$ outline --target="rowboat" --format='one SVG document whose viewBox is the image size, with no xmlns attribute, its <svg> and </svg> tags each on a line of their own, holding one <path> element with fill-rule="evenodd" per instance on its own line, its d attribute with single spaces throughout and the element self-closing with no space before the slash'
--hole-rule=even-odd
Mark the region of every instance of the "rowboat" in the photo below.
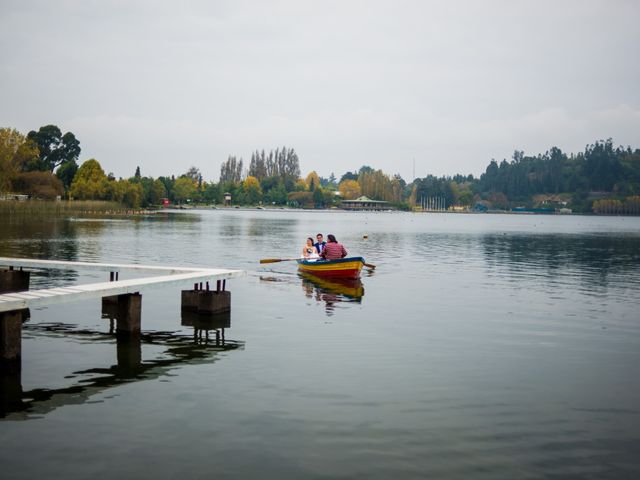
<svg viewBox="0 0 640 480">
<path fill-rule="evenodd" d="M 312 261 L 301 259 L 297 260 L 299 271 L 309 273 L 318 277 L 331 278 L 347 278 L 354 279 L 359 278 L 361 270 L 365 263 L 364 257 L 346 257 L 341 259 L 331 260 L 321 260 Z"/>
</svg>

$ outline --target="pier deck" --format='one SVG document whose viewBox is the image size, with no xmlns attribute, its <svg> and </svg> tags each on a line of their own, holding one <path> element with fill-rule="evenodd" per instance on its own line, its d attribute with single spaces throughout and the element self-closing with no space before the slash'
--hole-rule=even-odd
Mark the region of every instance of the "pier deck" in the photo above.
<svg viewBox="0 0 640 480">
<path fill-rule="evenodd" d="M 245 271 L 239 270 L 187 267 L 160 266 L 62 261 L 11 258 L 7 257 L 0 257 L 0 266 L 36 268 L 40 269 L 52 268 L 76 270 L 85 269 L 113 272 L 130 271 L 157 274 L 148 277 L 51 288 L 12 293 L 0 294 L 0 312 L 7 312 L 32 307 L 37 307 L 89 298 L 95 298 L 139 292 L 162 285 L 184 285 L 207 281 L 220 280 L 239 277 L 246 275 Z"/>
</svg>

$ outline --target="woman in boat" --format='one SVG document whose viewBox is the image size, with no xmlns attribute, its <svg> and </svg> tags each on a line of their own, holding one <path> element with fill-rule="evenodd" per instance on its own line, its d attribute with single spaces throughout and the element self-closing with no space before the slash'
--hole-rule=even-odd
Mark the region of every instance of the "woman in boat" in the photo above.
<svg viewBox="0 0 640 480">
<path fill-rule="evenodd" d="M 322 259 L 329 260 L 333 260 L 343 258 L 347 256 L 347 252 L 343 245 L 337 242 L 336 238 L 332 233 L 327 236 L 328 240 L 326 244 L 320 255 Z"/>
<path fill-rule="evenodd" d="M 302 250 L 302 258 L 309 261 L 313 261 L 318 260 L 319 256 L 316 251 L 312 237 L 308 237 L 305 245 Z"/>
</svg>

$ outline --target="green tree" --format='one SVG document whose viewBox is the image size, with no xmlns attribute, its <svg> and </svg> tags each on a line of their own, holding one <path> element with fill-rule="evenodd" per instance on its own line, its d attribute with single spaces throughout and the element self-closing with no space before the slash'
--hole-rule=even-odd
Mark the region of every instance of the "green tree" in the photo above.
<svg viewBox="0 0 640 480">
<path fill-rule="evenodd" d="M 109 197 L 113 200 L 131 208 L 139 208 L 141 205 L 143 193 L 143 189 L 141 184 L 133 181 L 120 179 L 120 180 L 109 182 Z"/>
<path fill-rule="evenodd" d="M 185 202 L 187 200 L 193 199 L 197 192 L 196 187 L 192 179 L 185 177 L 181 177 L 176 179 L 173 187 L 173 194 L 176 202 L 181 203 Z"/>
<path fill-rule="evenodd" d="M 267 203 L 279 205 L 285 205 L 288 199 L 287 195 L 288 195 L 283 183 L 276 182 L 275 186 L 267 191 L 264 195 L 264 201 Z"/>
<path fill-rule="evenodd" d="M 212 182 L 206 185 L 203 192 L 203 197 L 206 202 L 211 203 L 222 203 L 222 193 L 219 185 Z"/>
<path fill-rule="evenodd" d="M 238 161 L 235 156 L 229 156 L 226 162 L 223 162 L 221 166 L 220 179 L 220 184 L 231 183 L 240 183 L 242 178 L 243 162 L 242 158 Z"/>
<path fill-rule="evenodd" d="M 621 179 L 623 171 L 619 158 L 621 152 L 614 149 L 612 139 L 605 141 L 601 141 L 587 147 L 584 154 L 585 162 L 583 166 L 583 173 L 590 181 L 591 190 L 612 191 L 614 184 Z"/>
<path fill-rule="evenodd" d="M 78 170 L 78 165 L 75 160 L 71 160 L 62 164 L 56 171 L 55 174 L 61 181 L 66 191 L 68 191 Z"/>
<path fill-rule="evenodd" d="M 346 180 L 353 180 L 357 181 L 359 176 L 358 172 L 347 172 L 341 176 L 339 184 Z"/>
<path fill-rule="evenodd" d="M 318 185 L 312 192 L 313 194 L 313 200 L 316 208 L 323 208 L 325 205 L 325 197 L 323 188 Z"/>
<path fill-rule="evenodd" d="M 68 132 L 63 135 L 58 127 L 54 125 L 47 125 L 42 127 L 37 131 L 30 131 L 27 135 L 27 139 L 32 141 L 37 145 L 39 152 L 39 158 L 37 162 L 32 162 L 25 167 L 29 171 L 48 171 L 52 172 L 59 166 L 66 162 L 77 160 L 81 152 L 80 143 L 76 138 L 73 133 Z"/>
<path fill-rule="evenodd" d="M 140 183 L 142 190 L 142 196 L 141 205 L 146 206 L 161 205 L 162 199 L 167 197 L 166 189 L 163 183 L 159 179 L 155 179 L 148 177 L 142 177 L 139 182 L 133 182 L 136 183 Z"/>
<path fill-rule="evenodd" d="M 82 164 L 79 168 L 70 187 L 69 196 L 80 199 L 92 199 L 96 200 L 107 199 L 109 194 L 109 181 L 100 164 L 96 159 L 89 159 Z"/>
<path fill-rule="evenodd" d="M 168 177 L 161 176 L 157 179 L 164 185 L 166 193 L 166 198 L 168 198 L 171 202 L 175 202 L 174 194 L 173 193 L 173 189 L 175 182 L 175 178 L 174 176 Z"/>
</svg>

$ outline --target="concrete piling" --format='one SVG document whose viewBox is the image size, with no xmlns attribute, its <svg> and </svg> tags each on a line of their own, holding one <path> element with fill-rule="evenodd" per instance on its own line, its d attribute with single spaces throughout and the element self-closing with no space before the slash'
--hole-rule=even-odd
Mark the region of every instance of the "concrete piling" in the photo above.
<svg viewBox="0 0 640 480">
<path fill-rule="evenodd" d="M 231 299 L 231 293 L 227 291 L 216 292 L 212 291 L 206 292 L 200 292 L 198 299 L 198 305 L 197 310 L 199 313 L 210 314 L 224 313 L 230 311 Z"/>
<path fill-rule="evenodd" d="M 0 270 L 0 294 L 27 291 L 29 290 L 30 275 L 30 271 L 14 270 L 12 266 L 7 270 Z"/>
<path fill-rule="evenodd" d="M 183 310 L 192 311 L 205 314 L 213 314 L 229 312 L 231 304 L 231 292 L 225 291 L 218 292 L 214 291 L 188 290 L 181 291 L 181 307 Z"/>
<path fill-rule="evenodd" d="M 116 334 L 126 336 L 131 335 L 135 336 L 140 334 L 141 328 L 141 302 L 142 296 L 138 293 L 134 293 L 130 294 L 126 294 L 118 295 L 118 312 L 116 320 Z"/>
<path fill-rule="evenodd" d="M 209 290 L 209 282 L 206 282 L 206 290 L 203 290 L 203 284 L 194 284 L 194 290 L 181 290 L 181 310 L 193 311 L 204 314 L 216 314 L 229 312 L 231 308 L 231 293 L 224 290 L 225 284 L 218 280 L 216 292 Z"/>
<path fill-rule="evenodd" d="M 82 298 L 102 298 L 102 316 L 110 320 L 110 333 L 116 333 L 118 340 L 129 338 L 133 341 L 141 335 L 141 297 L 139 293 L 120 293 L 134 291 L 142 287 L 187 281 L 193 282 L 193 290 L 182 290 L 182 310 L 193 312 L 200 317 L 202 328 L 196 328 L 201 334 L 216 330 L 216 341 L 224 343 L 224 330 L 230 322 L 230 292 L 226 292 L 226 280 L 218 280 L 215 291 L 211 290 L 212 279 L 241 277 L 245 272 L 237 270 L 109 264 L 93 264 L 81 262 L 0 257 L 0 263 L 5 266 L 0 271 L 0 375 L 20 375 L 22 350 L 21 345 L 22 324 L 30 315 L 29 306 L 41 307 L 61 301 L 78 300 Z M 119 270 L 165 272 L 160 278 L 147 277 L 130 279 L 123 282 L 109 284 L 102 282 L 79 286 L 42 288 L 25 294 L 19 293 L 29 291 L 30 273 L 22 267 L 47 268 L 74 268 L 75 264 L 82 268 L 96 268 L 102 270 L 108 266 L 110 282 L 119 282 Z M 123 343 L 120 355 L 123 364 L 132 365 L 139 363 L 139 354 L 137 346 L 127 353 Z M 222 320 L 218 319 L 212 322 L 205 317 L 222 315 Z"/>
<path fill-rule="evenodd" d="M 0 370 L 4 373 L 12 373 L 21 371 L 21 345 L 22 323 L 29 318 L 29 309 L 21 309 L 19 310 L 9 311 L 0 313 Z M 14 270 L 12 266 L 5 270 L 0 270 L 0 294 L 21 292 L 29 290 L 30 272 L 22 270 Z"/>
</svg>

